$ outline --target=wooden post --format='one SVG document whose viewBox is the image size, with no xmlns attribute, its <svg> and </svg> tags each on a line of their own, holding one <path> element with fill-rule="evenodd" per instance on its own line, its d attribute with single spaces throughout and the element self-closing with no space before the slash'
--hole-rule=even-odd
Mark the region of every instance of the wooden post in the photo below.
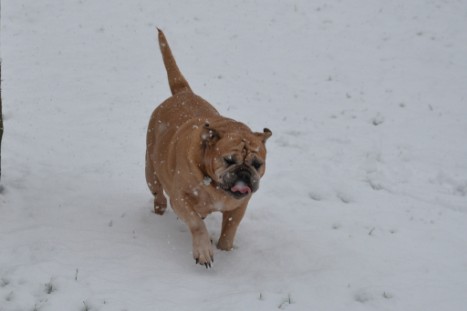
<svg viewBox="0 0 467 311">
<path fill-rule="evenodd" d="M 3 129 L 4 131 L 3 124 L 3 119 L 2 108 L 1 83 L 1 58 L 0 60 L 0 181 L 1 179 L 1 146 L 3 134 Z M 1 15 L 1 0 L 0 2 L 0 17 Z M 0 188 L 0 193 L 1 191 L 1 186 Z M 1 57 L 1 53 L 0 55 Z"/>
<path fill-rule="evenodd" d="M 1 90 L 1 60 L 0 63 L 0 180 L 1 178 L 1 147 L 3 132 L 3 120 L 2 107 Z"/>
</svg>

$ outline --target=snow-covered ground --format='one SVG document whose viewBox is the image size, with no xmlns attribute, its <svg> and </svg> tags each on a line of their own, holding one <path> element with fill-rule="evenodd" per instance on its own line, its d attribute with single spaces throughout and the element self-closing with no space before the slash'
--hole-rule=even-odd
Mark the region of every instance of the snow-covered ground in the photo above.
<svg viewBox="0 0 467 311">
<path fill-rule="evenodd" d="M 467 1 L 442 0 L 384 1 L 297 1 L 204 1 L 3 0 L 1 10 L 1 48 L 5 128 L 0 203 L 0 310 L 100 310 L 389 310 L 467 310 Z M 240 227 L 233 252 L 215 251 L 215 267 L 208 271 L 192 261 L 190 234 L 170 210 L 162 218 L 152 213 L 152 199 L 144 179 L 145 130 L 151 111 L 170 94 L 156 41 L 155 26 L 164 29 L 178 63 L 194 90 L 213 104 L 225 115 L 243 121 L 257 131 L 269 126 L 274 135 L 268 142 L 268 169 Z M 214 240 L 220 232 L 220 214 L 206 220 Z"/>
</svg>

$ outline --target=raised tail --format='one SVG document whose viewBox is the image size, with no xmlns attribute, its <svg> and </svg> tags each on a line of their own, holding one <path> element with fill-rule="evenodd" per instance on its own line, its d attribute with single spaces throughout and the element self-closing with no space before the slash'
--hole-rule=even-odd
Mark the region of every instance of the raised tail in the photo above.
<svg viewBox="0 0 467 311">
<path fill-rule="evenodd" d="M 168 43 L 164 34 L 158 27 L 158 37 L 160 49 L 163 57 L 163 61 L 167 72 L 169 84 L 172 94 L 174 95 L 181 92 L 186 91 L 192 92 L 192 91 L 188 83 L 184 77 L 181 73 L 176 63 Z"/>
</svg>

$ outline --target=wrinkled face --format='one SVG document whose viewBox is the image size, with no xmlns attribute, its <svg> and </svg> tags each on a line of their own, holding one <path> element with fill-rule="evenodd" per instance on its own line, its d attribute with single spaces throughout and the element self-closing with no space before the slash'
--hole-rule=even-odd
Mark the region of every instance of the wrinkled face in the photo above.
<svg viewBox="0 0 467 311">
<path fill-rule="evenodd" d="M 271 136 L 271 132 L 265 128 L 265 133 L 257 133 L 247 132 L 219 135 L 206 151 L 206 170 L 217 186 L 238 200 L 246 197 L 258 190 L 260 179 L 265 173 L 265 161 L 266 154 L 265 141 Z"/>
</svg>

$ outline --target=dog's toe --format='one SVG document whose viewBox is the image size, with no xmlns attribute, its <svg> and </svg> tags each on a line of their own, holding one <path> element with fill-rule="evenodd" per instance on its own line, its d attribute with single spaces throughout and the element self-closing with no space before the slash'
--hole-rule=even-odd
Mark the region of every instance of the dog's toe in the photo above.
<svg viewBox="0 0 467 311">
<path fill-rule="evenodd" d="M 214 262 L 214 258 L 212 256 L 206 259 L 204 258 L 195 258 L 195 263 L 206 267 L 206 269 L 212 268 L 213 262 Z"/>
<path fill-rule="evenodd" d="M 207 240 L 198 240 L 197 243 L 194 243 L 193 252 L 193 256 L 195 260 L 196 264 L 204 265 L 207 268 L 211 268 L 214 261 L 214 258 L 212 246 L 209 239 L 205 239 Z"/>
</svg>

